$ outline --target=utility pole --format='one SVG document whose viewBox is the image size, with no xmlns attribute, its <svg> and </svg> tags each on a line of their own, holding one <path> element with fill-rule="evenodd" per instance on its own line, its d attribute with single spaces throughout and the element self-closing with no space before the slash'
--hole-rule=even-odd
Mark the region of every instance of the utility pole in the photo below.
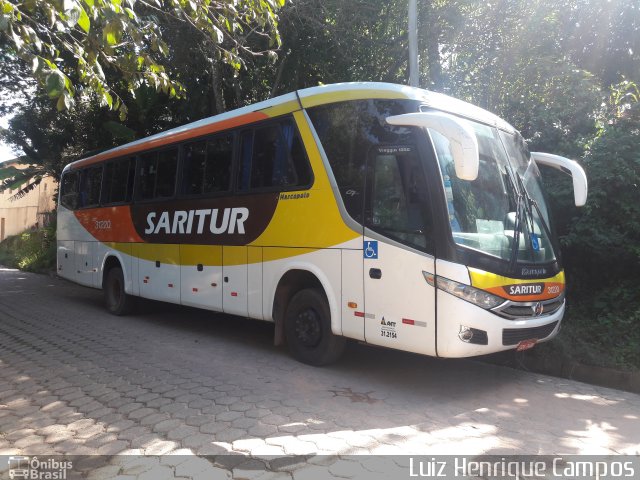
<svg viewBox="0 0 640 480">
<path fill-rule="evenodd" d="M 409 46 L 409 86 L 418 87 L 419 81 L 418 53 L 417 38 L 417 0 L 408 0 L 408 24 Z"/>
</svg>

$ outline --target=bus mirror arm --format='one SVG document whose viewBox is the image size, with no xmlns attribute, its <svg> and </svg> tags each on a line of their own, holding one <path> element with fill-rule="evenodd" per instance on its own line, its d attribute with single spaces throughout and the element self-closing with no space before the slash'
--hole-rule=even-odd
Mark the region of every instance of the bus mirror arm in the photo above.
<svg viewBox="0 0 640 480">
<path fill-rule="evenodd" d="M 588 183 L 585 171 L 576 161 L 560 156 L 552 154 L 539 152 L 531 152 L 532 159 L 539 165 L 546 165 L 561 171 L 572 176 L 575 206 L 579 207 L 584 206 L 586 202 L 588 190 Z"/>
<path fill-rule="evenodd" d="M 463 180 L 473 181 L 477 178 L 479 165 L 479 150 L 476 136 L 472 129 L 454 116 L 439 112 L 417 112 L 387 117 L 386 121 L 391 125 L 398 126 L 412 126 L 435 130 L 449 140 L 455 168 L 456 176 Z"/>
</svg>

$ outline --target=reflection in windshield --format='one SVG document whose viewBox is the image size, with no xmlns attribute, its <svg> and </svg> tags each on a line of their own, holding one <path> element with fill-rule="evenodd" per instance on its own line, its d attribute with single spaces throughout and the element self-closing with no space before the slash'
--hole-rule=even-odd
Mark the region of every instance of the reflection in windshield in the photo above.
<svg viewBox="0 0 640 480">
<path fill-rule="evenodd" d="M 521 139 L 488 126 L 473 122 L 467 122 L 475 133 L 478 142 L 480 163 L 478 177 L 473 181 L 460 180 L 456 175 L 448 139 L 437 132 L 429 130 L 438 159 L 442 176 L 453 238 L 458 245 L 478 250 L 504 260 L 511 260 L 517 244 L 517 260 L 533 263 L 549 262 L 556 259 L 545 227 L 549 224 L 547 210 L 540 186 L 539 173 L 534 163 L 530 161 L 526 147 Z M 520 177 L 528 195 L 524 195 L 516 176 Z M 542 214 L 542 219 L 531 199 L 535 202 Z M 523 194 L 519 203 L 519 193 Z"/>
</svg>

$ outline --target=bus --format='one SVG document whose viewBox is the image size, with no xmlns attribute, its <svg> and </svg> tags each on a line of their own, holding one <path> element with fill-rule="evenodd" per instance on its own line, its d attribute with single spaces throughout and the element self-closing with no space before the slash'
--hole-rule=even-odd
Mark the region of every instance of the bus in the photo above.
<svg viewBox="0 0 640 480">
<path fill-rule="evenodd" d="M 577 162 L 553 154 L 530 153 L 521 135 L 505 121 L 482 109 L 444 95 L 410 87 L 383 83 L 345 83 L 308 88 L 195 122 L 73 162 L 64 168 L 59 195 L 57 243 L 57 273 L 62 277 L 103 291 L 107 310 L 116 316 L 132 312 L 137 296 L 275 323 L 274 344 L 285 344 L 296 360 L 316 366 L 338 360 L 348 340 L 439 357 L 468 357 L 511 349 L 524 350 L 557 335 L 565 308 L 565 280 L 558 243 L 540 179 L 539 163 L 571 174 L 576 206 L 586 203 L 587 176 Z"/>
</svg>

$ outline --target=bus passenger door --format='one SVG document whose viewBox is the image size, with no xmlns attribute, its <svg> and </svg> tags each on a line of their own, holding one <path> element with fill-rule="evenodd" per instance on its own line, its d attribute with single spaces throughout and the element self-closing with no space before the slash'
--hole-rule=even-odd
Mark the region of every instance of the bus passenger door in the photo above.
<svg viewBox="0 0 640 480">
<path fill-rule="evenodd" d="M 365 334 L 367 343 L 405 350 L 428 355 L 435 355 L 435 289 L 425 279 L 423 272 L 434 273 L 434 259 L 432 258 L 380 240 L 365 236 L 363 248 L 365 295 Z"/>
<path fill-rule="evenodd" d="M 365 205 L 365 234 L 363 240 L 363 250 L 365 297 L 365 336 L 368 343 L 435 356 L 435 289 L 424 277 L 434 273 L 435 258 L 426 252 L 432 251 L 432 218 L 423 169 L 413 147 L 409 145 L 375 147 L 367 158 Z"/>
<path fill-rule="evenodd" d="M 226 313 L 248 317 L 248 247 L 244 246 L 223 246 L 223 311 Z"/>
</svg>

